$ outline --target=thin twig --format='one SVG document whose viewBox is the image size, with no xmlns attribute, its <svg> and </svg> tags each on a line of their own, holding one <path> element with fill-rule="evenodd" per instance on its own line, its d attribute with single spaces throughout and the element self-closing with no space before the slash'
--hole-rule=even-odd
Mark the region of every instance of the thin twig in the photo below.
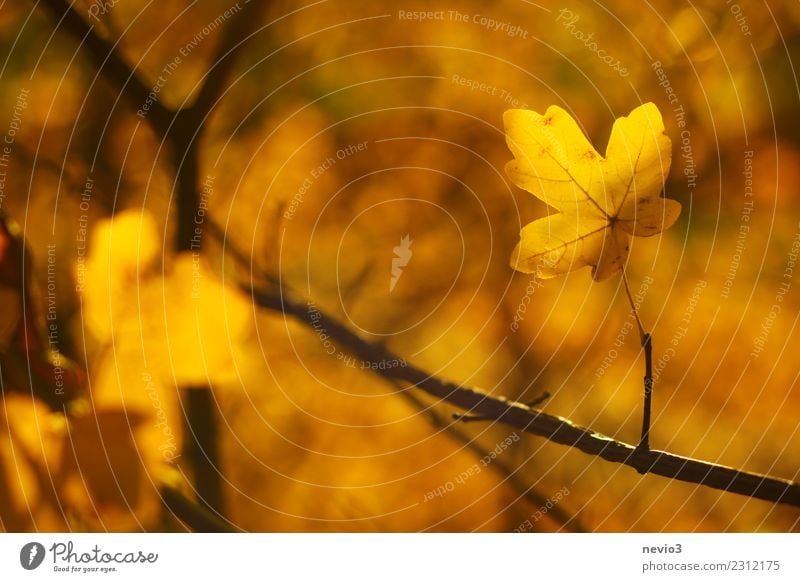
<svg viewBox="0 0 800 582">
<path fill-rule="evenodd" d="M 629 303 L 638 327 L 640 337 L 640 341 L 644 344 L 646 332 L 645 331 L 639 315 L 637 306 L 633 298 L 624 269 L 621 269 L 621 276 Z"/>
<path fill-rule="evenodd" d="M 645 450 L 650 449 L 649 436 L 651 425 L 652 393 L 653 389 L 652 360 L 652 345 L 651 336 L 648 332 L 644 334 L 643 344 L 645 359 L 644 394 L 644 398 L 642 424 L 641 438 L 638 447 Z"/>
</svg>

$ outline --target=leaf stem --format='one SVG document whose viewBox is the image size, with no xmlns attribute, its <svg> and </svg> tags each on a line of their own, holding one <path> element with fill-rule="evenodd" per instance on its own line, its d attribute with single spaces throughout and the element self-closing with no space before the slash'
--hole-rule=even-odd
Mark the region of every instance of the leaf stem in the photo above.
<svg viewBox="0 0 800 582">
<path fill-rule="evenodd" d="M 638 309 L 633 298 L 625 272 L 623 267 L 621 270 L 621 276 L 629 303 L 637 324 L 642 346 L 644 346 L 646 333 L 645 331 L 638 313 Z"/>
<path fill-rule="evenodd" d="M 620 271 L 628 300 L 637 323 L 642 347 L 644 351 L 645 359 L 644 392 L 642 427 L 640 441 L 636 449 L 646 450 L 650 450 L 649 438 L 651 419 L 653 380 L 652 369 L 652 338 L 650 334 L 645 331 L 638 313 L 637 307 L 632 295 L 630 288 L 624 269 Z"/>
</svg>

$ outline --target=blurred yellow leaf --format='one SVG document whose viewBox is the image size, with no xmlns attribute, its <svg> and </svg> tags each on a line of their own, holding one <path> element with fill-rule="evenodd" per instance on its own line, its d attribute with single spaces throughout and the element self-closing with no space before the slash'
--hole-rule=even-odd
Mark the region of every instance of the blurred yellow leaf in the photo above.
<svg viewBox="0 0 800 582">
<path fill-rule="evenodd" d="M 655 105 L 648 103 L 637 107 L 629 116 L 616 119 L 604 158 L 600 156 L 569 114 L 558 106 L 551 106 L 543 116 L 533 111 L 520 109 L 505 111 L 504 120 L 508 145 L 515 158 L 506 165 L 506 173 L 514 183 L 561 211 L 528 224 L 521 230 L 521 241 L 512 253 L 511 266 L 517 270 L 548 278 L 586 266 L 592 266 L 594 280 L 603 280 L 622 268 L 629 251 L 630 236 L 652 236 L 671 226 L 680 215 L 680 203 L 659 196 L 671 164 L 671 142 L 665 134 L 661 115 Z"/>
<path fill-rule="evenodd" d="M 86 321 L 93 334 L 102 342 L 112 342 L 115 355 L 132 361 L 143 358 L 156 380 L 173 382 L 182 387 L 213 384 L 234 378 L 233 356 L 248 330 L 250 304 L 241 292 L 230 285 L 224 285 L 206 265 L 199 254 L 181 254 L 176 257 L 167 271 L 158 276 L 153 268 L 161 248 L 154 219 L 147 211 L 124 211 L 98 225 L 94 233 L 81 288 Z"/>
<path fill-rule="evenodd" d="M 61 495 L 91 528 L 121 531 L 153 527 L 161 511 L 156 484 L 175 474 L 183 441 L 179 389 L 210 385 L 215 388 L 236 377 L 234 363 L 250 327 L 251 304 L 241 292 L 223 284 L 198 253 L 183 253 L 174 257 L 163 269 L 155 269 L 161 248 L 153 218 L 147 211 L 123 211 L 96 226 L 79 288 L 82 294 L 86 325 L 103 346 L 92 373 L 92 413 L 73 419 L 62 465 L 64 486 Z"/>
<path fill-rule="evenodd" d="M 153 217 L 146 211 L 127 210 L 117 213 L 112 219 L 100 221 L 92 232 L 90 250 L 82 274 L 76 264 L 75 273 L 84 301 L 84 316 L 88 327 L 100 341 L 108 341 L 120 331 L 114 329 L 126 315 L 136 308 L 135 296 L 131 297 L 139 279 L 151 269 L 161 251 L 157 235 L 157 229 Z"/>
<path fill-rule="evenodd" d="M 148 485 L 143 470 L 142 456 L 134 437 L 135 428 L 142 423 L 142 416 L 121 410 L 98 410 L 90 414 L 77 417 L 70 422 L 69 443 L 63 450 L 62 469 L 64 473 L 64 483 L 62 495 L 66 502 L 94 527 L 115 530 L 128 529 L 140 523 L 142 503 Z M 152 515 L 152 509 L 148 507 L 148 516 Z"/>
<path fill-rule="evenodd" d="M 162 379 L 174 379 L 179 387 L 206 386 L 236 380 L 235 359 L 250 329 L 251 304 L 234 284 L 221 282 L 199 256 L 186 253 L 177 256 L 170 272 L 164 278 L 149 281 L 141 287 L 142 304 L 133 323 L 141 329 L 143 341 L 136 338 L 131 348 L 143 350 L 151 367 L 161 373 Z"/>
<path fill-rule="evenodd" d="M 63 416 L 52 412 L 37 399 L 16 394 L 5 394 L 0 404 L 0 531 L 46 530 L 64 528 L 63 511 L 57 498 L 58 479 L 55 474 L 62 448 Z"/>
</svg>

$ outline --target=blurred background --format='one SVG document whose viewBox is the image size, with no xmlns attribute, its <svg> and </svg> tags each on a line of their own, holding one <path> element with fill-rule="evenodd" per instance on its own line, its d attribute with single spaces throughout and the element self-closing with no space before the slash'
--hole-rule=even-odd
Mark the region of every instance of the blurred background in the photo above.
<svg viewBox="0 0 800 582">
<path fill-rule="evenodd" d="M 14 281 L 2 280 L 3 412 L 0 416 L 0 528 L 7 530 L 182 530 L 159 502 L 159 483 L 169 482 L 193 495 L 184 442 L 185 393 L 190 386 L 211 385 L 217 415 L 225 518 L 233 528 L 254 531 L 798 531 L 799 510 L 636 472 L 547 441 L 494 423 L 454 423 L 454 408 L 411 390 L 413 401 L 326 340 L 323 334 L 278 313 L 254 309 L 236 282 L 275 279 L 355 331 L 435 375 L 525 402 L 549 391 L 543 409 L 628 443 L 636 443 L 640 426 L 643 359 L 620 277 L 594 284 L 588 268 L 545 282 L 510 270 L 509 258 L 523 225 L 547 214 L 548 207 L 507 180 L 503 111 L 560 105 L 572 114 L 601 153 L 614 120 L 649 100 L 660 108 L 674 152 L 665 194 L 684 205 L 679 222 L 660 237 L 634 240 L 626 269 L 645 327 L 652 332 L 656 375 L 651 443 L 657 449 L 789 479 L 800 479 L 798 336 L 800 221 L 800 136 L 797 74 L 800 10 L 798 2 L 571 2 L 358 2 L 270 2 L 241 49 L 199 143 L 200 229 L 213 221 L 253 262 L 241 268 L 206 229 L 198 252 L 174 254 L 175 164 L 142 110 L 123 97 L 40 2 L 5 3 L 0 10 L 2 92 L 0 96 L 0 211 L 17 224 L 28 245 L 28 284 L 49 352 L 72 359 L 88 394 L 69 421 L 30 394 L 37 370 L 7 346 L 21 316 Z M 162 105 L 174 110 L 192 103 L 202 83 L 215 74 L 221 36 L 242 7 L 227 0 L 146 2 L 74 2 L 74 11 L 112 43 Z M 487 464 L 478 448 L 501 451 Z M 0 250 L 9 262 L 10 234 Z"/>
</svg>

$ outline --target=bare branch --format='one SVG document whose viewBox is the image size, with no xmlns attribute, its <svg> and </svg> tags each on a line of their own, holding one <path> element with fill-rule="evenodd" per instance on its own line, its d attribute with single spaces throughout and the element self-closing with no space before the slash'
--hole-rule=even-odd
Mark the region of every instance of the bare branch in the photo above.
<svg viewBox="0 0 800 582">
<path fill-rule="evenodd" d="M 312 304 L 303 303 L 288 297 L 285 291 L 279 292 L 242 286 L 257 304 L 264 308 L 290 315 L 312 329 L 322 329 L 341 346 L 369 364 L 372 371 L 388 379 L 406 382 L 449 404 L 476 415 L 497 421 L 545 438 L 556 443 L 576 448 L 590 455 L 632 467 L 642 474 L 649 473 L 777 503 L 782 503 L 800 507 L 800 484 L 789 480 L 749 472 L 656 450 L 645 450 L 611 438 L 575 424 L 568 420 L 499 396 L 494 396 L 475 388 L 460 385 L 431 375 L 412 365 L 401 367 L 378 366 L 381 362 L 396 361 L 401 358 L 383 346 L 366 341 Z"/>
<path fill-rule="evenodd" d="M 57 21 L 57 28 L 64 27 L 74 38 L 78 39 L 100 74 L 123 94 L 136 110 L 147 100 L 151 90 L 117 52 L 116 47 L 96 33 L 95 28 L 76 12 L 68 0 L 40 0 Z M 146 117 L 155 131 L 163 138 L 167 133 L 174 114 L 157 101 L 154 101 Z"/>
<path fill-rule="evenodd" d="M 221 97 L 239 52 L 248 38 L 254 31 L 261 21 L 261 16 L 266 8 L 267 2 L 250 2 L 243 5 L 233 21 L 226 28 L 208 72 L 192 106 L 184 111 L 190 116 L 197 127 L 201 127 Z"/>
<path fill-rule="evenodd" d="M 208 117 L 219 99 L 237 56 L 246 39 L 259 21 L 258 17 L 264 9 L 264 3 L 245 3 L 227 27 L 221 42 L 212 60 L 212 68 L 206 75 L 194 104 L 177 112 L 175 122 L 166 137 L 172 143 L 173 161 L 176 171 L 176 197 L 177 211 L 176 252 L 192 250 L 200 242 L 195 239 L 196 227 L 195 223 L 200 185 L 200 167 L 198 150 Z"/>
<path fill-rule="evenodd" d="M 162 503 L 171 513 L 195 532 L 212 533 L 229 533 L 235 531 L 213 513 L 193 501 L 177 489 L 166 485 L 162 485 L 160 491 Z"/>
</svg>

